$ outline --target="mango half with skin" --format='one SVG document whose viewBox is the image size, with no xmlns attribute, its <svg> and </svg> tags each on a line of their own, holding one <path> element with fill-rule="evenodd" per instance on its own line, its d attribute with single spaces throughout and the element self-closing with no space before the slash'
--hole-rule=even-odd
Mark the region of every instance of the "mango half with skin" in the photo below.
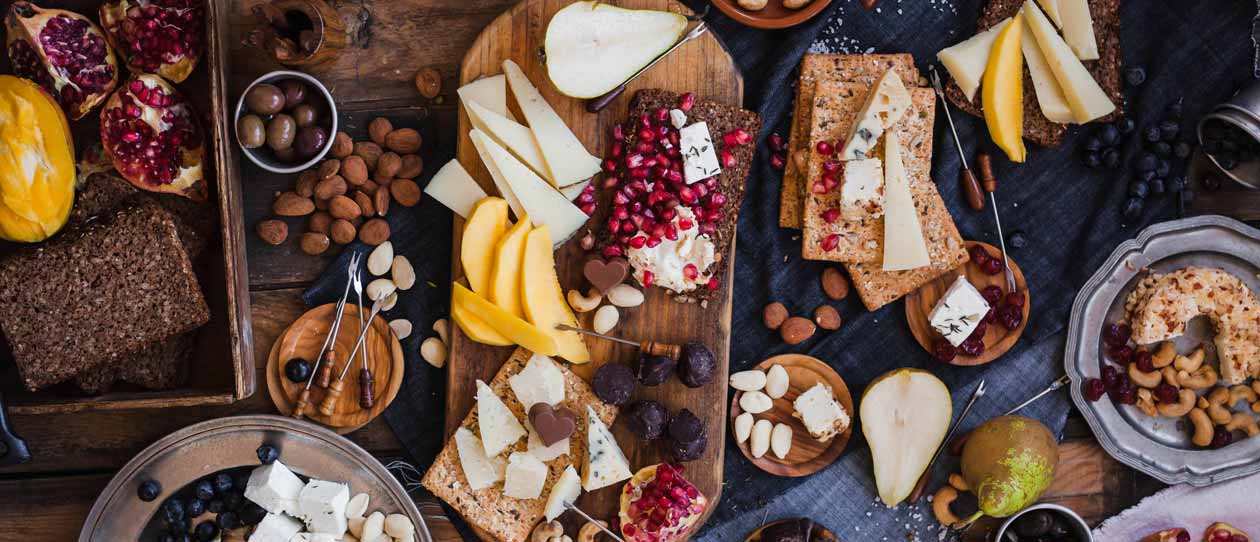
<svg viewBox="0 0 1260 542">
<path fill-rule="evenodd" d="M 56 100 L 34 82 L 9 75 L 0 75 L 0 239 L 29 243 L 44 241 L 65 226 L 74 201 L 76 176 L 74 149 L 68 121 Z"/>
<path fill-rule="evenodd" d="M 981 511 L 986 515 L 1001 518 L 1011 516 L 1036 501 L 1052 482 L 1059 457 L 1055 437 L 1048 428 L 1037 420 L 1021 416 L 1001 416 L 987 421 L 971 432 L 964 445 L 961 463 L 963 478 L 978 498 Z"/>
</svg>

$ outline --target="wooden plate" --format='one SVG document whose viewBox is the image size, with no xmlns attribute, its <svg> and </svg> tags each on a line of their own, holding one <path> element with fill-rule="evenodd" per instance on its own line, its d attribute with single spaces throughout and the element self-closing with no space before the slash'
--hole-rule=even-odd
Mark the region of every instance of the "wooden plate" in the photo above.
<svg viewBox="0 0 1260 542">
<path fill-rule="evenodd" d="M 812 18 L 822 11 L 830 4 L 831 0 L 815 0 L 801 9 L 790 9 L 783 6 L 782 0 L 768 0 L 766 5 L 763 9 L 756 11 L 747 10 L 739 6 L 736 0 L 713 0 L 712 3 L 725 14 L 736 21 L 752 27 L 764 29 L 779 29 L 798 25 Z"/>
<path fill-rule="evenodd" d="M 907 322 L 914 337 L 930 355 L 933 351 L 933 343 L 942 337 L 930 325 L 928 317 L 938 301 L 961 274 L 965 273 L 969 282 L 980 291 L 991 284 L 1006 290 L 1005 274 L 989 275 L 970 261 L 959 268 L 944 274 L 907 295 L 905 299 L 905 309 Z M 1031 306 L 1031 300 L 1025 278 L 1017 263 L 1008 253 L 1008 260 L 1018 290 L 1025 293 L 1021 325 L 1010 331 L 998 323 L 988 325 L 984 337 L 985 351 L 978 356 L 970 356 L 959 352 L 950 364 L 958 366 L 979 366 L 993 361 L 1009 350 L 1022 334 L 1027 325 Z M 1000 250 L 985 243 L 973 241 L 965 241 L 969 250 L 974 246 L 982 246 L 993 256 L 1000 257 Z"/>
<path fill-rule="evenodd" d="M 856 415 L 851 394 L 845 382 L 834 369 L 816 358 L 800 354 L 783 354 L 763 361 L 754 368 L 765 371 L 775 364 L 781 365 L 788 372 L 790 384 L 788 392 L 782 397 L 773 400 L 774 404 L 770 410 L 753 416 L 756 420 L 766 419 L 775 424 L 783 423 L 793 427 L 793 442 L 787 458 L 781 460 L 772 452 L 768 452 L 760 458 L 753 458 L 750 448 L 750 439 L 737 445 L 746 458 L 762 470 L 775 475 L 787 477 L 798 477 L 810 475 L 828 466 L 843 452 L 850 438 Z M 793 400 L 819 382 L 823 382 L 831 387 L 835 396 L 850 417 L 850 425 L 844 432 L 825 442 L 820 442 L 812 437 L 798 419 L 793 416 Z M 732 426 L 736 417 L 743 413 L 738 402 L 743 393 L 737 391 L 731 402 L 730 419 Z"/>
<path fill-rule="evenodd" d="M 357 430 L 383 412 L 395 398 L 401 385 L 404 372 L 404 360 L 401 345 L 384 319 L 378 316 L 374 319 L 366 340 L 373 377 L 376 403 L 372 409 L 364 410 L 359 405 L 359 369 L 362 363 L 360 357 L 355 357 L 355 365 L 346 371 L 343 391 L 331 416 L 323 416 L 317 409 L 325 394 L 325 390 L 312 385 L 311 406 L 305 414 L 306 418 L 329 427 L 342 434 Z M 269 394 L 279 411 L 286 416 L 290 413 L 304 385 L 292 382 L 283 374 L 285 362 L 296 357 L 313 361 L 326 337 L 336 305 L 331 303 L 309 310 L 288 327 L 273 345 L 269 356 L 266 373 Z M 358 328 L 358 308 L 348 303 L 342 317 L 342 327 L 333 347 L 339 360 L 346 360 L 353 348 Z M 344 367 L 344 362 L 339 362 L 334 369 L 334 380 Z"/>
<path fill-rule="evenodd" d="M 810 540 L 820 542 L 834 542 L 840 540 L 829 529 L 817 522 L 814 522 L 811 532 Z M 790 521 L 795 521 L 801 518 L 789 518 L 769 522 L 756 529 L 745 538 L 745 542 L 760 542 L 762 538 L 761 536 L 764 530 L 770 527 Z"/>
</svg>

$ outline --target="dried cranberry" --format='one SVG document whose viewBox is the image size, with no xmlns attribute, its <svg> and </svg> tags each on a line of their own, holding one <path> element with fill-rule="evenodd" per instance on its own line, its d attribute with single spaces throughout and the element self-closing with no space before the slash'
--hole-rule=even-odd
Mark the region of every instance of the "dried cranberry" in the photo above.
<svg viewBox="0 0 1260 542">
<path fill-rule="evenodd" d="M 1103 367 L 1101 373 L 1102 377 L 1102 381 L 1108 391 L 1115 390 L 1119 387 L 1122 378 L 1120 372 L 1115 367 L 1108 365 Z"/>
<path fill-rule="evenodd" d="M 1115 363 L 1124 365 L 1130 362 L 1133 355 L 1133 350 L 1128 346 L 1118 346 L 1110 349 L 1108 353 L 1109 358 Z"/>
<path fill-rule="evenodd" d="M 1020 308 L 1009 305 L 1005 305 L 998 309 L 998 320 L 1001 325 L 1009 330 L 1014 330 L 1020 327 L 1023 321 L 1023 316 Z"/>
<path fill-rule="evenodd" d="M 996 275 L 1002 272 L 1004 268 L 1003 261 L 997 258 L 989 258 L 979 265 L 983 272 L 990 275 Z"/>
<path fill-rule="evenodd" d="M 947 341 L 943 340 L 939 340 L 935 342 L 933 349 L 933 355 L 936 360 L 942 363 L 949 363 L 957 356 L 957 349 Z"/>
<path fill-rule="evenodd" d="M 769 135 L 768 140 L 767 139 L 770 149 L 776 153 L 783 153 L 786 149 L 785 142 L 783 137 L 778 133 L 776 132 Z"/>
<path fill-rule="evenodd" d="M 1120 382 L 1114 390 L 1108 392 L 1114 401 L 1123 404 L 1131 405 L 1135 404 L 1137 399 L 1136 394 L 1136 387 L 1129 379 L 1121 379 Z"/>
<path fill-rule="evenodd" d="M 1099 379 L 1096 378 L 1086 379 L 1082 387 L 1082 393 L 1086 399 L 1091 402 L 1096 402 L 1106 393 L 1106 385 Z"/>
<path fill-rule="evenodd" d="M 1139 370 L 1143 372 L 1151 372 L 1155 370 L 1153 363 L 1152 356 L 1149 351 L 1142 350 L 1137 352 L 1133 357 L 1134 362 Z"/>
<path fill-rule="evenodd" d="M 969 338 L 960 345 L 961 351 L 966 355 L 975 357 L 981 355 L 985 350 L 985 345 L 982 339 L 978 338 Z"/>
<path fill-rule="evenodd" d="M 1209 446 L 1210 448 L 1217 449 L 1227 446 L 1233 442 L 1233 433 L 1222 426 L 1216 426 L 1212 440 Z"/>
<path fill-rule="evenodd" d="M 981 245 L 973 245 L 969 251 L 971 262 L 981 266 L 986 261 L 990 260 L 991 258 L 988 252 Z"/>
<path fill-rule="evenodd" d="M 1026 299 L 1025 295 L 1020 292 L 1010 292 L 1005 297 L 1005 304 L 1013 306 L 1023 309 Z"/>
<path fill-rule="evenodd" d="M 997 322 L 997 315 L 995 307 L 991 307 L 988 311 L 982 321 L 988 324 L 993 324 Z"/>
<path fill-rule="evenodd" d="M 835 151 L 831 144 L 825 141 L 820 141 L 815 145 L 815 150 L 820 154 L 824 156 L 829 156 Z"/>
<path fill-rule="evenodd" d="M 782 154 L 777 153 L 772 155 L 770 163 L 772 168 L 776 170 L 784 170 L 786 163 L 786 157 Z"/>
<path fill-rule="evenodd" d="M 1103 336 L 1104 342 L 1109 346 L 1122 346 L 1126 345 L 1131 334 L 1131 330 L 1127 324 L 1121 323 L 1111 323 L 1106 326 Z"/>
<path fill-rule="evenodd" d="M 1191 538 L 1189 532 L 1184 529 L 1180 529 L 1177 535 L 1176 542 L 1190 542 Z"/>
<path fill-rule="evenodd" d="M 983 338 L 987 330 L 988 325 L 985 322 L 981 321 L 973 330 L 971 334 L 967 338 L 975 338 L 983 340 Z"/>
<path fill-rule="evenodd" d="M 1174 386 L 1167 383 L 1162 383 L 1154 389 L 1154 395 L 1160 403 L 1166 403 L 1170 404 L 1178 402 L 1178 389 Z"/>
<path fill-rule="evenodd" d="M 1003 296 L 1003 291 L 1001 287 L 996 285 L 990 285 L 981 290 L 981 295 L 989 304 L 992 307 L 996 306 Z"/>
<path fill-rule="evenodd" d="M 1249 542 L 1248 537 L 1240 533 L 1235 533 L 1230 537 L 1230 542 Z"/>
</svg>

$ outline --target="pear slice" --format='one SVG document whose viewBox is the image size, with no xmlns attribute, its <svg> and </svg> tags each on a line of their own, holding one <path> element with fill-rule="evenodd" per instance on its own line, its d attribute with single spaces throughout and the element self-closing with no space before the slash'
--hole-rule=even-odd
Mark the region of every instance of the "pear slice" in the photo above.
<svg viewBox="0 0 1260 542">
<path fill-rule="evenodd" d="M 549 77 L 560 93 L 577 98 L 594 98 L 612 90 L 673 45 L 687 28 L 687 20 L 683 15 L 664 11 L 626 9 L 595 1 L 584 1 L 571 4 L 557 12 L 548 25 L 544 43 Z"/>
<path fill-rule="evenodd" d="M 877 378 L 868 386 L 861 400 L 859 411 L 863 432 L 870 446 L 878 496 L 891 509 L 908 497 L 946 435 L 952 416 L 952 400 L 948 389 L 944 383 L 928 372 L 914 369 L 899 369 Z"/>
</svg>

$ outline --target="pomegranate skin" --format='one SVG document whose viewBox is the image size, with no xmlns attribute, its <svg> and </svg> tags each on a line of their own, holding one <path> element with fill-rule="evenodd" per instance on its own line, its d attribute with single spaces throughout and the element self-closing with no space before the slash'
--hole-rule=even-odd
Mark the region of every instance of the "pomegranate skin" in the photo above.
<svg viewBox="0 0 1260 542">
<path fill-rule="evenodd" d="M 70 119 L 77 120 L 84 117 L 109 97 L 118 82 L 119 72 L 114 52 L 104 32 L 86 17 L 69 11 L 54 9 L 44 9 L 28 2 L 20 1 L 12 4 L 5 16 L 6 47 L 15 74 L 36 82 L 55 97 Z"/>
<path fill-rule="evenodd" d="M 202 0 L 112 0 L 102 4 L 99 13 L 106 36 L 133 73 L 155 74 L 175 83 L 181 83 L 195 70 L 204 48 L 204 8 Z"/>
<path fill-rule="evenodd" d="M 120 174 L 136 187 L 149 191 L 176 194 L 201 202 L 207 199 L 207 184 L 204 177 L 204 139 L 197 115 L 190 102 L 169 83 L 155 75 L 142 74 L 134 77 L 118 88 L 101 112 L 100 133 L 105 151 Z"/>
</svg>

